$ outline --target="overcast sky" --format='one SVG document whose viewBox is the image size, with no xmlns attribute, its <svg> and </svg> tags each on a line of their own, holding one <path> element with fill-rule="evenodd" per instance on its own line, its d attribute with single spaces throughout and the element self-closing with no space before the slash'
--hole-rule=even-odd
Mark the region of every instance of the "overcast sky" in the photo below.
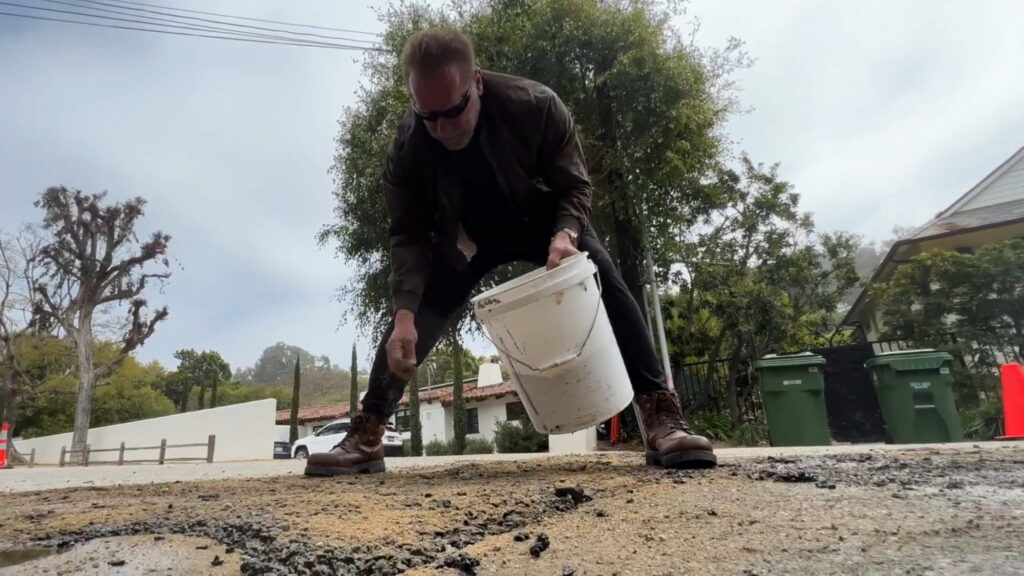
<svg viewBox="0 0 1024 576">
<path fill-rule="evenodd" d="M 346 264 L 315 244 L 314 235 L 332 216 L 330 167 L 341 109 L 352 102 L 360 76 L 358 53 L 185 38 L 0 17 L 0 229 L 11 230 L 40 216 L 32 203 L 46 186 L 62 184 L 89 192 L 108 190 L 114 200 L 142 194 L 149 202 L 142 230 L 162 230 L 172 235 L 173 276 L 163 292 L 149 295 L 153 305 L 168 305 L 172 313 L 138 355 L 174 368 L 173 352 L 179 348 L 216 349 L 235 367 L 251 365 L 265 347 L 284 340 L 344 365 L 356 333 L 333 294 L 349 275 Z M 701 19 L 700 44 L 723 45 L 730 34 L 743 39 L 756 64 L 739 75 L 742 103 L 753 111 L 730 122 L 728 132 L 757 162 L 781 162 L 781 175 L 793 183 L 822 230 L 844 229 L 881 240 L 896 225 L 920 225 L 967 190 L 1024 143 L 1024 0 L 876 2 L 693 2 L 686 17 Z M 158 4 L 374 32 L 382 29 L 372 8 L 381 3 L 360 1 L 151 0 Z M 360 357 L 369 358 L 372 343 L 359 337 Z M 36 0 L 19 0 L 25 4 L 62 8 Z"/>
</svg>

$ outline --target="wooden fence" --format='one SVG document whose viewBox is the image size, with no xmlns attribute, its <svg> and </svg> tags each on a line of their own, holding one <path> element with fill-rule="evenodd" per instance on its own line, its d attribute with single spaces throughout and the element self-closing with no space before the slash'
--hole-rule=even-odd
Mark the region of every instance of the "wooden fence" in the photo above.
<svg viewBox="0 0 1024 576">
<path fill-rule="evenodd" d="M 71 450 L 62 445 L 59 463 L 61 467 L 71 463 L 67 461 L 67 456 L 71 454 L 83 454 L 81 465 L 90 466 L 90 455 L 105 452 L 118 452 L 118 461 L 92 462 L 92 464 L 114 464 L 118 465 L 146 463 L 156 463 L 161 465 L 168 462 L 205 461 L 212 464 L 214 457 L 216 435 L 210 435 L 206 443 L 177 444 L 173 445 L 167 443 L 167 439 L 162 439 L 159 446 L 127 447 L 122 441 L 119 448 L 99 449 L 92 449 L 88 443 L 83 450 Z M 197 447 L 207 447 L 207 457 L 185 457 L 167 458 L 167 449 L 186 448 L 194 448 Z M 125 451 L 137 451 L 139 450 L 159 450 L 159 457 L 154 459 L 125 460 Z"/>
</svg>

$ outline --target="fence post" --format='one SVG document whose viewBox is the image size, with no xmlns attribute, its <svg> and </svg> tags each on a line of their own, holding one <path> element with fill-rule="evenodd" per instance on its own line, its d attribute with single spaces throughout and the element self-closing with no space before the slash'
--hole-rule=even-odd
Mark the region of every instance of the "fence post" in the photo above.
<svg viewBox="0 0 1024 576">
<path fill-rule="evenodd" d="M 208 440 L 208 444 L 207 463 L 213 463 L 214 457 L 215 443 L 216 435 L 209 435 Z"/>
<path fill-rule="evenodd" d="M 34 467 L 35 457 L 36 453 L 36 449 L 32 447 L 29 458 L 28 467 L 30 468 Z"/>
<path fill-rule="evenodd" d="M 59 464 L 60 467 L 64 467 L 65 463 L 66 453 L 66 446 L 62 446 L 61 448 Z"/>
<path fill-rule="evenodd" d="M 90 444 L 86 443 L 83 454 L 83 466 L 88 468 L 89 462 Z"/>
<path fill-rule="evenodd" d="M 119 456 L 118 461 L 118 465 L 124 465 L 125 443 L 123 440 L 120 444 Z"/>
<path fill-rule="evenodd" d="M 163 466 L 166 454 L 167 443 L 166 439 L 162 439 L 161 442 L 159 455 L 159 459 L 158 463 Z"/>
</svg>

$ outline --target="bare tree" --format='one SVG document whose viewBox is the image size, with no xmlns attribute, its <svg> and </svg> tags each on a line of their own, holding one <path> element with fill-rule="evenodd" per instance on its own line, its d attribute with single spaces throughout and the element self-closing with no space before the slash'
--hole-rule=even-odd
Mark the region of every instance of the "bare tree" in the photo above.
<svg viewBox="0 0 1024 576">
<path fill-rule="evenodd" d="M 43 244 L 37 230 L 25 225 L 17 235 L 0 232 L 0 384 L 2 388 L 0 399 L 0 420 L 10 424 L 12 435 L 23 403 L 34 395 L 34 383 L 19 353 L 21 349 L 33 342 L 32 337 L 47 333 L 49 327 L 42 325 L 39 310 L 33 306 L 34 296 L 34 281 L 37 274 L 37 259 Z M 8 447 L 13 462 L 22 463 L 24 459 L 19 455 L 13 442 L 9 438 Z"/>
<path fill-rule="evenodd" d="M 75 343 L 79 372 L 72 450 L 82 450 L 86 444 L 96 383 L 107 376 L 152 335 L 157 324 L 168 316 L 167 307 L 160 308 L 147 318 L 145 312 L 147 301 L 141 296 L 151 281 L 161 282 L 170 277 L 167 249 L 170 237 L 159 231 L 153 233 L 147 241 L 140 243 L 134 228 L 144 213 L 145 200 L 139 196 L 119 204 L 103 205 L 106 192 L 90 195 L 61 186 L 48 188 L 34 204 L 45 212 L 43 227 L 52 236 L 41 251 L 40 259 L 46 268 L 46 275 L 35 287 L 45 319 L 58 325 Z M 117 339 L 118 351 L 111 361 L 99 365 L 95 363 L 94 323 L 98 312 L 104 308 L 127 304 L 127 319 Z M 152 272 L 147 269 L 151 263 L 161 265 L 164 271 Z"/>
</svg>

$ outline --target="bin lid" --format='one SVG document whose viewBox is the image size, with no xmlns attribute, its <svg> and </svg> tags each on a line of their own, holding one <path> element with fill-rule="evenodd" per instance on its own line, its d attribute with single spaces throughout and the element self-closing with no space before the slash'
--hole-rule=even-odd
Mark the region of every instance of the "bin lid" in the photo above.
<svg viewBox="0 0 1024 576">
<path fill-rule="evenodd" d="M 869 369 L 886 365 L 896 371 L 931 370 L 941 368 L 943 364 L 953 361 L 953 357 L 948 353 L 932 349 L 919 349 L 913 350 L 890 352 L 877 355 L 865 363 L 865 367 Z"/>
<path fill-rule="evenodd" d="M 755 369 L 774 367 L 805 366 L 811 366 L 826 365 L 825 358 L 810 352 L 804 352 L 799 354 L 783 355 L 769 354 L 756 361 L 754 364 Z"/>
</svg>

